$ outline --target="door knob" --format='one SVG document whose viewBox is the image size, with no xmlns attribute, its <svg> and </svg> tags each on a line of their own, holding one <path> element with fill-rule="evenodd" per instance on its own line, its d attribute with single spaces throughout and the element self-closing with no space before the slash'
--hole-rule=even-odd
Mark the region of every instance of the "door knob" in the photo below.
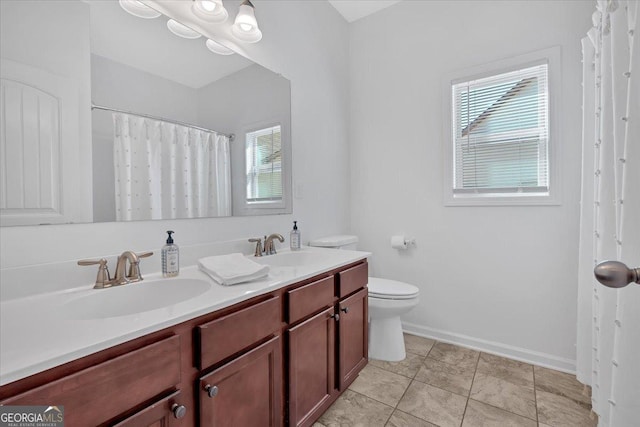
<svg viewBox="0 0 640 427">
<path fill-rule="evenodd" d="M 598 264 L 594 269 L 594 274 L 597 280 L 602 284 L 608 287 L 615 288 L 620 288 L 624 287 L 630 283 L 635 283 L 640 284 L 640 267 L 636 268 L 628 268 L 624 263 L 617 261 L 605 261 Z"/>
<path fill-rule="evenodd" d="M 212 386 L 208 384 L 204 386 L 204 389 L 207 393 L 210 398 L 212 398 L 216 396 L 217 395 L 219 390 L 217 386 Z"/>
<path fill-rule="evenodd" d="M 345 314 L 349 312 L 349 307 L 343 307 L 345 308 L 341 308 L 341 311 L 345 313 Z"/>
<path fill-rule="evenodd" d="M 171 406 L 171 410 L 172 412 L 174 417 L 177 419 L 183 418 L 186 414 L 187 408 L 183 405 L 179 405 L 175 403 Z"/>
<path fill-rule="evenodd" d="M 334 318 L 336 320 L 334 321 L 339 321 L 340 317 L 341 316 L 337 313 L 333 314 L 332 315 L 331 313 L 330 318 Z"/>
</svg>

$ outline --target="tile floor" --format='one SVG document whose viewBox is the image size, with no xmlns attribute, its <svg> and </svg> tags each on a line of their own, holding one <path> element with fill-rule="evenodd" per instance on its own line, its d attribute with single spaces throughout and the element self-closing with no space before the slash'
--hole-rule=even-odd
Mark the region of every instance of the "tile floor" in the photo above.
<svg viewBox="0 0 640 427">
<path fill-rule="evenodd" d="M 597 422 L 591 411 L 589 392 L 571 375 L 421 337 L 405 334 L 407 359 L 396 363 L 371 360 L 351 386 L 321 417 L 313 427 L 377 427 L 407 427 L 448 426 L 477 427 L 493 426 L 500 427 L 585 427 L 596 426 Z"/>
</svg>

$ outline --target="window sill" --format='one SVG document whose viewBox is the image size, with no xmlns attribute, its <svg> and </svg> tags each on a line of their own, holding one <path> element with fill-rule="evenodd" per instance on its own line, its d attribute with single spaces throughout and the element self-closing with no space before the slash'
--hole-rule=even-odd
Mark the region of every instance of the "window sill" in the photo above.
<svg viewBox="0 0 640 427">
<path fill-rule="evenodd" d="M 445 207 L 472 206 L 558 206 L 562 204 L 558 198 L 548 194 L 528 194 L 516 195 L 512 194 L 506 195 L 500 195 L 488 193 L 482 194 L 462 194 L 454 195 L 450 193 L 446 195 L 444 203 Z"/>
</svg>

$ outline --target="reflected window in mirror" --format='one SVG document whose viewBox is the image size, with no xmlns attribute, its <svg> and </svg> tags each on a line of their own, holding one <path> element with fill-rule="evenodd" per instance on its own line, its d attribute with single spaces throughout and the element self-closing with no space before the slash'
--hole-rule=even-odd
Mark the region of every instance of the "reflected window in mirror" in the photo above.
<svg viewBox="0 0 640 427">
<path fill-rule="evenodd" d="M 282 207 L 283 189 L 282 162 L 282 136 L 280 123 L 279 125 L 272 126 L 247 133 L 245 138 L 246 162 L 246 200 L 249 205 L 259 205 L 264 208 L 269 206 Z"/>
</svg>

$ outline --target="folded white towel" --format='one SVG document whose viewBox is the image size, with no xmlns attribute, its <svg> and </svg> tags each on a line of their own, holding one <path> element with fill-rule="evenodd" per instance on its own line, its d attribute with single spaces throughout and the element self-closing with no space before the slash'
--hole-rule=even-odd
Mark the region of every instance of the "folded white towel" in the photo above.
<svg viewBox="0 0 640 427">
<path fill-rule="evenodd" d="M 259 264 L 249 259 L 240 253 L 235 253 L 226 255 L 205 257 L 198 260 L 199 268 L 217 282 L 222 285 L 232 285 L 257 279 L 268 275 L 269 270 L 269 266 Z"/>
</svg>

